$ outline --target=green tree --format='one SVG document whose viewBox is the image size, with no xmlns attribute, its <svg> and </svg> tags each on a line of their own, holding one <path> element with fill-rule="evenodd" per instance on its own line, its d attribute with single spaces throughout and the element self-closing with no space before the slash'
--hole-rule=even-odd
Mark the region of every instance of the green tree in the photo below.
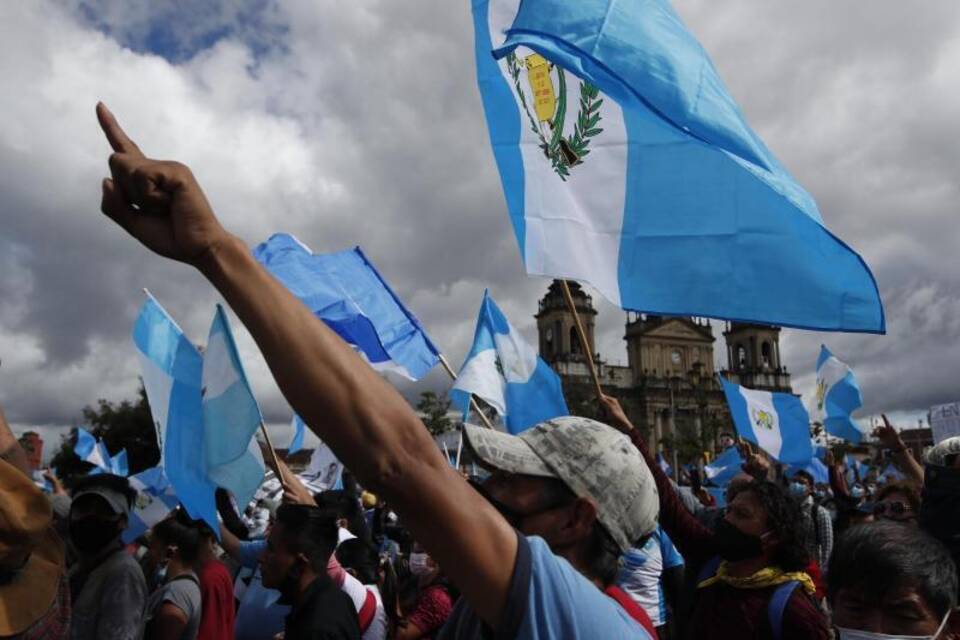
<svg viewBox="0 0 960 640">
<path fill-rule="evenodd" d="M 438 435 L 453 429 L 453 423 L 447 415 L 450 409 L 451 403 L 446 394 L 439 395 L 432 391 L 423 391 L 415 408 L 420 412 L 423 422 L 432 435 Z"/>
<path fill-rule="evenodd" d="M 158 464 L 160 457 L 156 439 L 156 434 L 145 391 L 141 383 L 136 402 L 125 400 L 116 404 L 103 399 L 99 399 L 96 406 L 86 406 L 83 410 L 83 423 L 94 436 L 103 440 L 110 454 L 115 456 L 122 448 L 127 450 L 129 470 L 131 475 Z M 61 447 L 51 461 L 51 466 L 56 468 L 58 476 L 70 487 L 77 478 L 86 474 L 92 466 L 75 455 L 74 449 L 77 439 L 76 427 L 69 434 L 62 437 Z"/>
</svg>

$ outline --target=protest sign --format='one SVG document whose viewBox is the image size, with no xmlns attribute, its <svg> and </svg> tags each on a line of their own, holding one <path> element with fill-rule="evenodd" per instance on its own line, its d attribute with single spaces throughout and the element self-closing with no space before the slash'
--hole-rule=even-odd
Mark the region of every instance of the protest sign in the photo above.
<svg viewBox="0 0 960 640">
<path fill-rule="evenodd" d="M 945 404 L 937 405 L 931 408 L 929 421 L 931 426 L 933 439 L 935 444 L 939 443 L 946 439 L 951 437 L 960 436 L 960 402 L 954 402 Z"/>
</svg>

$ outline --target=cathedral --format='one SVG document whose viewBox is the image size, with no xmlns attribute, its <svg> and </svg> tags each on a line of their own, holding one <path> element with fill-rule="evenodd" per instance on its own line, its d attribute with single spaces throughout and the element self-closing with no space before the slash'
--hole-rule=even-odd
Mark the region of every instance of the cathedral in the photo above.
<svg viewBox="0 0 960 640">
<path fill-rule="evenodd" d="M 700 452 L 716 450 L 720 433 L 734 433 L 727 405 L 717 374 L 751 389 L 792 393 L 789 374 L 780 357 L 779 327 L 735 322 L 725 323 L 726 368 L 722 368 L 715 355 L 713 328 L 709 321 L 686 317 L 666 317 L 628 312 L 625 333 L 627 366 L 607 364 L 598 353 L 588 355 L 578 336 L 573 317 L 565 301 L 560 282 L 555 280 L 541 301 L 536 315 L 540 355 L 559 374 L 570 411 L 574 414 L 592 416 L 596 413 L 595 396 L 586 357 L 593 357 L 604 392 L 617 398 L 634 424 L 645 434 L 653 451 L 667 449 L 687 460 Z M 589 342 L 593 346 L 597 312 L 589 295 L 576 283 L 570 282 L 571 293 Z"/>
</svg>

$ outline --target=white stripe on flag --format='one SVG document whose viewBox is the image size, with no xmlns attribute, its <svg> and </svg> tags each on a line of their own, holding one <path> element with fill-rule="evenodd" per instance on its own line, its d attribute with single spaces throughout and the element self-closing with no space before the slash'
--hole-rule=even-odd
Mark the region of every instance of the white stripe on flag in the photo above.
<svg viewBox="0 0 960 640">
<path fill-rule="evenodd" d="M 739 386 L 740 393 L 745 398 L 748 417 L 759 447 L 775 458 L 779 459 L 781 449 L 783 445 L 779 416 L 773 402 L 773 395 L 769 392 L 753 390 Z"/>
</svg>

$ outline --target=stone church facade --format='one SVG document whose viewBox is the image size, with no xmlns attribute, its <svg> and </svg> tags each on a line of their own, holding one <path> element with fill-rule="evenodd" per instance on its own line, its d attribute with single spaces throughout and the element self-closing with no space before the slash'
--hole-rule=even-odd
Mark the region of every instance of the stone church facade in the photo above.
<svg viewBox="0 0 960 640">
<path fill-rule="evenodd" d="M 667 317 L 628 312 L 624 338 L 627 350 L 627 366 L 609 364 L 597 353 L 592 354 L 604 392 L 617 397 L 635 426 L 641 429 L 653 449 L 660 450 L 664 444 L 672 450 L 680 449 L 684 458 L 700 451 L 715 451 L 720 433 L 734 430 L 717 374 L 748 388 L 791 393 L 790 375 L 780 358 L 779 327 L 742 323 L 726 323 L 723 333 L 726 367 L 717 367 L 713 327 L 709 321 L 685 317 Z M 565 302 L 559 281 L 554 281 L 541 301 L 536 315 L 540 354 L 560 376 L 570 411 L 579 415 L 595 416 L 596 406 L 585 350 L 576 331 L 574 319 Z M 594 344 L 594 331 L 597 313 L 590 298 L 578 284 L 570 282 L 571 292 L 590 344 Z"/>
</svg>

